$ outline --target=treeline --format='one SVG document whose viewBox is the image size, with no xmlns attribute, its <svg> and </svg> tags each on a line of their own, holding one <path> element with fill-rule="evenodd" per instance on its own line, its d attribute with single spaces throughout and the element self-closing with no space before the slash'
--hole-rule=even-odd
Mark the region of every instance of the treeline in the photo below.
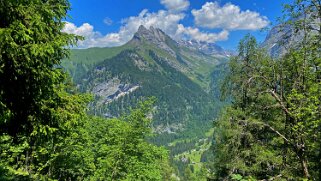
<svg viewBox="0 0 321 181">
<path fill-rule="evenodd" d="M 285 47 L 286 51 L 277 57 L 271 58 L 266 51 L 259 46 L 254 37 L 248 35 L 240 42 L 237 56 L 231 59 L 229 66 L 229 73 L 222 87 L 223 96 L 231 98 L 232 104 L 224 112 L 219 120 L 215 122 L 214 142 L 212 149 L 214 156 L 211 166 L 211 174 L 210 179 L 217 180 L 321 180 L 321 174 L 321 50 L 321 2 L 314 0 L 296 0 L 290 5 L 286 5 L 284 10 L 286 19 L 280 26 L 290 28 L 293 37 L 288 37 L 289 33 L 285 33 L 280 41 L 280 45 Z"/>
<path fill-rule="evenodd" d="M 60 65 L 62 59 L 68 57 L 69 53 L 68 47 L 75 44 L 80 37 L 62 32 L 65 23 L 63 21 L 70 6 L 68 0 L 27 0 L 9 1 L 0 1 L 0 180 L 116 180 L 172 180 L 172 169 L 168 163 L 168 154 L 165 149 L 153 145 L 144 140 L 151 134 L 151 120 L 146 117 L 152 108 L 154 100 L 150 99 L 138 104 L 138 109 L 132 109 L 130 113 L 118 119 L 103 119 L 87 115 L 87 106 L 91 99 L 88 95 L 79 93 L 72 85 Z"/>
</svg>

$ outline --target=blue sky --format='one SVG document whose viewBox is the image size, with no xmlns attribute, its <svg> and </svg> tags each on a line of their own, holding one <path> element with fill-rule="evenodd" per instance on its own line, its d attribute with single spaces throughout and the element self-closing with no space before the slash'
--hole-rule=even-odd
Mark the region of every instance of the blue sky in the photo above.
<svg viewBox="0 0 321 181">
<path fill-rule="evenodd" d="M 194 39 L 199 41 L 214 42 L 227 49 L 236 49 L 239 40 L 248 32 L 256 36 L 259 41 L 263 41 L 267 33 L 260 29 L 267 27 L 271 24 L 277 24 L 276 19 L 282 15 L 282 4 L 292 2 L 289 0 L 220 0 L 215 1 L 201 0 L 98 0 L 84 1 L 70 0 L 72 9 L 69 13 L 70 17 L 67 20 L 67 24 L 64 31 L 85 36 L 86 40 L 78 44 L 80 48 L 84 48 L 97 46 L 101 47 L 110 46 L 118 46 L 126 43 L 141 24 L 147 27 L 152 26 L 160 28 L 175 39 Z"/>
</svg>

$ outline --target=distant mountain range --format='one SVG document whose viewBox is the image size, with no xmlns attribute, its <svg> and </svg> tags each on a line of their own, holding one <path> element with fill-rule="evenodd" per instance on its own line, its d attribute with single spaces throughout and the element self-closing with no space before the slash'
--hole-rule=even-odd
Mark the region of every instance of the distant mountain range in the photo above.
<svg viewBox="0 0 321 181">
<path fill-rule="evenodd" d="M 187 40 L 189 41 L 183 40 L 179 40 L 181 41 L 178 41 L 179 46 L 188 48 L 197 51 L 199 51 L 207 55 L 220 56 L 224 57 L 228 57 L 233 55 L 233 52 L 231 51 L 224 50 L 223 48 L 214 43 L 200 42 L 201 41 L 191 40 Z"/>
</svg>

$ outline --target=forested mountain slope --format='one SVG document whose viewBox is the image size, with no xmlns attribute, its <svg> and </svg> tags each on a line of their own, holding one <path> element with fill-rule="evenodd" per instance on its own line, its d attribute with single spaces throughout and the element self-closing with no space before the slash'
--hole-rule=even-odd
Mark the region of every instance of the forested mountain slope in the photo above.
<svg viewBox="0 0 321 181">
<path fill-rule="evenodd" d="M 156 141 L 160 144 L 166 144 L 180 137 L 196 137 L 200 135 L 211 126 L 211 122 L 219 110 L 220 104 L 213 99 L 211 88 L 211 79 L 212 71 L 221 64 L 225 64 L 229 58 L 221 48 L 215 47 L 219 53 L 208 53 L 194 47 L 188 46 L 183 46 L 182 42 L 178 43 L 165 34 L 162 30 L 154 28 L 147 29 L 143 26 L 140 26 L 133 39 L 123 46 L 114 48 L 94 48 L 82 50 L 72 50 L 71 61 L 65 61 L 63 65 L 70 73 L 74 81 L 82 92 L 89 92 L 95 95 L 95 101 L 91 103 L 90 110 L 92 114 L 108 117 L 116 117 L 120 116 L 122 112 L 126 112 L 140 100 L 147 97 L 154 96 L 158 99 L 152 116 L 154 120 L 153 127 L 155 132 L 163 135 Z"/>
</svg>

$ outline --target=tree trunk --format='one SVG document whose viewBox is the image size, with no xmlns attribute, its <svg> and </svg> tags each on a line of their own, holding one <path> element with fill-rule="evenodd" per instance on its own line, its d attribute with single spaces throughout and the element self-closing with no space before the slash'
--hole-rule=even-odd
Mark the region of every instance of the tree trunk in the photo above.
<svg viewBox="0 0 321 181">
<path fill-rule="evenodd" d="M 308 169 L 307 160 L 306 159 L 302 159 L 301 162 L 303 169 L 305 179 L 306 178 L 310 178 L 309 172 Z"/>
<path fill-rule="evenodd" d="M 302 145 L 298 146 L 298 154 L 297 154 L 300 160 L 303 171 L 304 177 L 306 178 L 310 178 L 310 176 L 308 168 L 308 162 L 306 157 L 304 148 L 304 144 L 300 144 Z"/>
</svg>

